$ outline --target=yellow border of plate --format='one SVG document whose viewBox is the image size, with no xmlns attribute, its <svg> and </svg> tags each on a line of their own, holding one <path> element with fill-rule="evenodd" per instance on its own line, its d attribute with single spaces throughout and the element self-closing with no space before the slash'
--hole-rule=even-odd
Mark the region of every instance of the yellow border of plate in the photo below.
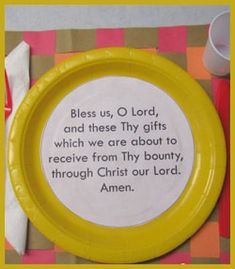
<svg viewBox="0 0 235 269">
<path fill-rule="evenodd" d="M 162 57 L 138 50 L 125 48 L 112 48 L 90 51 L 71 58 L 53 68 L 42 77 L 29 92 L 15 115 L 9 138 L 8 157 L 9 170 L 15 192 L 24 210 L 36 227 L 51 240 L 64 249 L 84 258 L 107 263 L 128 263 L 144 261 L 161 255 L 173 249 L 192 235 L 204 222 L 215 205 L 223 183 L 226 161 L 224 136 L 218 116 L 211 102 L 199 85 L 184 71 L 176 65 Z M 139 78 L 154 84 L 161 88 L 175 100 L 184 112 L 190 124 L 193 136 L 195 148 L 194 164 L 191 176 L 183 193 L 174 205 L 157 218 L 143 225 L 123 228 L 111 228 L 98 225 L 86 221 L 69 211 L 56 197 L 51 190 L 44 177 L 41 166 L 40 155 L 40 142 L 43 129 L 50 114 L 63 97 L 79 85 L 93 79 L 110 75 L 126 76 Z"/>
</svg>

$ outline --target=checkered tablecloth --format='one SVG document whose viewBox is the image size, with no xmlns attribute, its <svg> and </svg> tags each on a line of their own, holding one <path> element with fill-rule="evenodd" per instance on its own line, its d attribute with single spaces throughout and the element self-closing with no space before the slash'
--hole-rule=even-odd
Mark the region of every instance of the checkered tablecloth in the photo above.
<svg viewBox="0 0 235 269">
<path fill-rule="evenodd" d="M 202 62 L 202 56 L 207 37 L 208 25 L 202 25 L 200 26 L 184 26 L 152 28 L 101 29 L 51 30 L 52 31 L 30 32 L 6 32 L 6 55 L 23 40 L 29 44 L 31 48 L 31 85 L 44 74 L 47 70 L 68 57 L 86 50 L 104 47 L 120 47 L 124 46 L 136 48 L 159 54 L 178 64 L 190 74 L 203 88 L 216 105 L 218 94 L 218 86 L 221 81 L 228 83 L 230 78 L 217 78 L 210 75 L 205 69 Z M 217 205 L 213 212 L 201 229 L 190 239 L 169 254 L 144 263 L 176 264 L 180 263 L 205 264 L 217 264 L 221 263 L 226 264 L 230 262 L 230 253 L 229 226 L 225 224 L 229 221 L 229 216 L 225 216 L 225 221 L 220 221 L 223 216 L 222 207 Z M 62 250 L 47 239 L 30 223 L 28 233 L 27 253 L 20 257 L 12 248 L 6 240 L 5 247 L 5 262 L 8 264 L 16 264 L 20 263 L 27 264 L 70 264 L 93 263 L 78 257 L 77 257 Z M 226 202 L 223 206 L 229 206 Z"/>
</svg>

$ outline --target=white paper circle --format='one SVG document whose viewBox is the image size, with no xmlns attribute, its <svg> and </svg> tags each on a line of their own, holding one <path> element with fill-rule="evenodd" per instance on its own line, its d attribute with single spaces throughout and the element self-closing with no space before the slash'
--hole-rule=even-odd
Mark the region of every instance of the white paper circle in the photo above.
<svg viewBox="0 0 235 269">
<path fill-rule="evenodd" d="M 88 82 L 76 88 L 59 103 L 50 116 L 43 132 L 41 143 L 41 158 L 43 171 L 50 187 L 59 200 L 69 209 L 77 215 L 86 220 L 96 224 L 113 227 L 125 227 L 143 224 L 155 218 L 172 206 L 182 193 L 191 175 L 194 157 L 194 147 L 192 134 L 187 120 L 183 112 L 172 98 L 159 88 L 154 85 L 136 78 L 110 76 Z"/>
</svg>

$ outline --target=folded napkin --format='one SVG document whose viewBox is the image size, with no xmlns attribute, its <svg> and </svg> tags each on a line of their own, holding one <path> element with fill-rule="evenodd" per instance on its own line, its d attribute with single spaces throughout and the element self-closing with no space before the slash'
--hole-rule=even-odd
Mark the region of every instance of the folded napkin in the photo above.
<svg viewBox="0 0 235 269">
<path fill-rule="evenodd" d="M 12 97 L 13 106 L 12 111 L 6 122 L 5 130 L 6 136 L 6 146 L 7 144 L 7 140 L 12 120 L 17 109 L 22 100 L 26 93 L 29 88 L 29 59 L 30 49 L 28 43 L 22 42 L 5 58 L 5 66 L 7 74 Z M 27 231 L 27 218 L 20 206 L 15 196 L 11 183 L 9 173 L 6 167 L 5 176 L 5 236 L 8 241 L 12 246 L 20 255 L 24 254 L 26 245 Z M 7 157 L 7 151 L 6 154 Z"/>
</svg>

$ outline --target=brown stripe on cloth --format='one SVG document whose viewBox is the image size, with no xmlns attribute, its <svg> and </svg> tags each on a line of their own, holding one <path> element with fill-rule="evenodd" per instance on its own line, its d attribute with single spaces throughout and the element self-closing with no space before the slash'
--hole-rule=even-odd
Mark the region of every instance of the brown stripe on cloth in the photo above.
<svg viewBox="0 0 235 269">
<path fill-rule="evenodd" d="M 205 91 L 212 100 L 212 91 L 211 80 L 197 80 L 197 81 Z M 218 219 L 219 218 L 215 219 L 218 220 Z"/>
<path fill-rule="evenodd" d="M 194 47 L 201 46 L 205 46 L 208 36 L 208 29 L 207 25 L 197 25 L 193 26 L 188 26 L 187 29 L 187 47 Z"/>
<path fill-rule="evenodd" d="M 67 52 L 72 52 L 76 51 L 76 52 L 89 50 L 90 49 L 95 49 L 96 45 L 96 30 L 90 29 L 84 29 L 80 30 L 59 30 L 57 31 L 56 42 L 56 52 L 59 53 Z"/>
<path fill-rule="evenodd" d="M 5 263 L 8 264 L 20 264 L 21 262 L 20 256 L 17 254 L 15 250 L 6 250 L 5 253 Z"/>
<path fill-rule="evenodd" d="M 73 255 L 69 253 L 65 252 L 59 252 L 55 254 L 56 256 L 56 263 L 59 264 L 76 264 L 77 259 L 76 256 Z"/>
<path fill-rule="evenodd" d="M 46 72 L 51 68 L 54 66 L 54 56 L 31 56 L 31 62 L 30 64 L 31 68 L 30 72 L 30 76 L 32 80 L 36 80 L 38 79 Z"/>
<path fill-rule="evenodd" d="M 23 42 L 23 34 L 22 32 L 8 31 L 9 32 L 5 32 L 5 55 L 8 55 L 22 40 Z"/>
<path fill-rule="evenodd" d="M 157 46 L 157 28 L 127 28 L 125 29 L 124 30 L 124 34 L 125 46 L 129 47 L 138 48 L 156 48 Z"/>
<path fill-rule="evenodd" d="M 220 246 L 221 252 L 229 253 L 230 251 L 230 239 L 228 238 L 220 237 Z"/>
<path fill-rule="evenodd" d="M 28 240 L 27 245 L 27 249 L 52 249 L 54 248 L 54 244 L 50 241 L 35 228 L 31 222 L 29 222 L 28 227 L 28 237 L 27 235 Z"/>
<path fill-rule="evenodd" d="M 187 62 L 185 53 L 158 53 L 158 55 L 160 55 L 166 58 L 175 63 L 185 70 L 187 69 Z"/>
</svg>

